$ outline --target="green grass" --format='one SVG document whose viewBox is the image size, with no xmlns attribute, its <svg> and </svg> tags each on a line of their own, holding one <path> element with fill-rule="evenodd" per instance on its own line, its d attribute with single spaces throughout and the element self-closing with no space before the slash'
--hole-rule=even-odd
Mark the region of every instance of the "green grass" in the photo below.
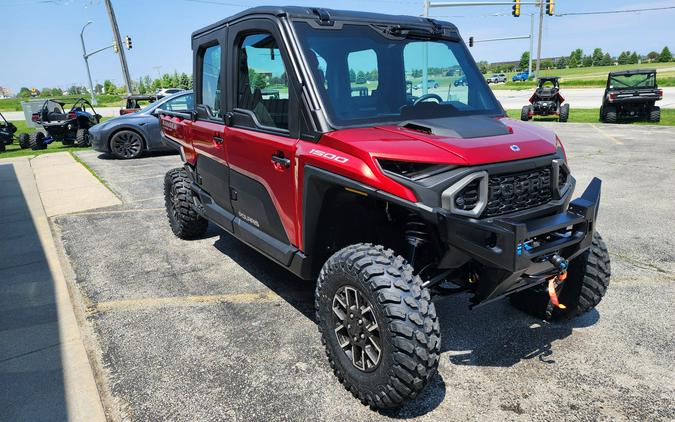
<svg viewBox="0 0 675 422">
<path fill-rule="evenodd" d="M 21 102 L 29 100 L 30 99 L 20 98 L 6 98 L 4 99 L 0 99 L 0 112 L 9 111 L 22 111 Z M 121 106 L 124 102 L 121 96 L 115 95 L 101 95 L 97 97 L 98 105 L 93 108 L 100 107 Z M 55 97 L 55 99 L 66 102 L 66 107 L 82 96 L 66 96 L 64 97 Z M 46 98 L 35 98 L 30 100 L 46 100 Z M 89 97 L 84 96 L 89 101 Z"/>
<path fill-rule="evenodd" d="M 13 158 L 25 156 L 31 156 L 57 152 L 70 152 L 85 151 L 91 149 L 88 147 L 77 147 L 64 145 L 60 142 L 52 142 L 46 149 L 35 151 L 29 148 L 27 149 L 21 149 L 18 143 L 18 139 L 15 139 L 14 143 L 6 146 L 6 150 L 4 152 L 0 152 L 0 159 L 7 158 Z M 14 134 L 18 138 L 19 133 L 32 133 L 37 130 L 34 128 L 28 128 L 25 121 L 12 121 L 13 124 L 17 126 L 18 131 Z M 101 123 L 109 118 L 108 117 L 101 118 Z"/>
<path fill-rule="evenodd" d="M 80 164 L 90 173 L 104 186 L 112 193 L 116 196 L 118 196 L 110 187 L 105 180 L 104 180 L 86 163 L 75 153 L 80 150 L 85 150 L 88 148 L 71 148 L 69 151 L 74 160 Z"/>
<path fill-rule="evenodd" d="M 599 108 L 586 109 L 572 108 L 571 107 L 568 122 L 575 123 L 599 123 Z M 644 121 L 628 120 L 623 121 L 622 124 L 658 125 L 665 126 L 675 126 L 675 109 L 661 109 L 661 121 L 658 123 L 653 123 Z M 521 109 L 509 109 L 507 112 L 508 116 L 515 119 L 520 119 Z M 534 121 L 557 121 L 557 118 L 539 117 L 535 117 Z"/>
</svg>

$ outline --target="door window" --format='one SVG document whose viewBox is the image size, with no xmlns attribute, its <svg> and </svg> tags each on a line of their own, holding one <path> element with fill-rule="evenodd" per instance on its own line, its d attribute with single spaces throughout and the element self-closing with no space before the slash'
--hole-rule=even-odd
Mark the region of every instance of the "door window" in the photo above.
<svg viewBox="0 0 675 422">
<path fill-rule="evenodd" d="M 193 97 L 192 93 L 187 95 L 183 95 L 167 101 L 158 108 L 169 111 L 181 112 L 185 112 L 193 110 Z"/>
<path fill-rule="evenodd" d="M 239 45 L 238 68 L 238 93 L 235 107 L 252 111 L 262 126 L 284 129 L 288 129 L 289 99 L 289 85 L 286 71 L 277 42 L 270 33 L 260 33 L 245 36 Z"/>
<path fill-rule="evenodd" d="M 201 104 L 205 106 L 211 117 L 218 118 L 222 117 L 221 111 L 220 96 L 221 59 L 221 51 L 220 44 L 206 48 L 202 57 L 201 94 Z"/>
</svg>

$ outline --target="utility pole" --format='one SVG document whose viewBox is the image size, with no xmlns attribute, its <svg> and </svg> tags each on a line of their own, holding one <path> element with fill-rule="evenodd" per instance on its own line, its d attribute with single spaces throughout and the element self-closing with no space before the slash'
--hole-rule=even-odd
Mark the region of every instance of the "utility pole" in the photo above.
<svg viewBox="0 0 675 422">
<path fill-rule="evenodd" d="M 541 61 L 541 52 L 542 36 L 543 28 L 544 6 L 544 0 L 539 0 L 539 20 L 538 43 L 537 51 L 536 72 L 536 76 L 539 77 Z"/>
<path fill-rule="evenodd" d="M 534 13 L 530 13 L 530 31 L 529 42 L 530 40 L 529 49 L 528 74 L 528 79 L 531 74 L 532 76 L 533 44 L 534 20 Z"/>
<path fill-rule="evenodd" d="M 88 56 L 86 52 L 86 49 L 83 34 L 86 27 L 92 23 L 92 21 L 88 21 L 82 28 L 80 35 L 83 52 L 83 57 L 85 62 L 88 78 L 92 105 L 97 105 L 97 101 L 94 93 L 94 89 L 92 81 L 90 69 L 88 61 Z"/>
<path fill-rule="evenodd" d="M 107 10 L 111 25 L 114 37 L 114 42 L 118 47 L 117 52 L 119 56 L 123 74 L 128 96 L 132 94 L 132 86 L 125 54 L 118 26 L 112 5 L 110 0 L 104 0 L 105 5 Z"/>
</svg>

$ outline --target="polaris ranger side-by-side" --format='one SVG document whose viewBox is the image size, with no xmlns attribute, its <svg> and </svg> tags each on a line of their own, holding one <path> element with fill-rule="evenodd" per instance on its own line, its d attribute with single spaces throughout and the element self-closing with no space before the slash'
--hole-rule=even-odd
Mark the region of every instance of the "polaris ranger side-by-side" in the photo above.
<svg viewBox="0 0 675 422">
<path fill-rule="evenodd" d="M 600 121 L 608 123 L 615 123 L 622 119 L 629 118 L 637 118 L 655 122 L 660 122 L 660 107 L 655 105 L 656 101 L 662 100 L 663 91 L 658 88 L 656 78 L 656 69 L 636 69 L 609 73 L 600 113 Z"/>
<path fill-rule="evenodd" d="M 607 249 L 596 229 L 601 182 L 594 178 L 580 197 L 572 200 L 575 185 L 560 138 L 545 129 L 507 118 L 473 60 L 454 25 L 433 19 L 296 7 L 264 7 L 251 9 L 192 33 L 196 110 L 186 113 L 161 111 L 162 134 L 180 149 L 184 165 L 165 174 L 166 207 L 171 229 L 180 239 L 203 236 L 210 220 L 302 279 L 316 280 L 316 319 L 331 367 L 340 381 L 358 400 L 376 409 L 393 409 L 418 396 L 435 372 L 442 348 L 439 324 L 432 296 L 468 291 L 474 308 L 508 296 L 515 306 L 537 317 L 553 320 L 577 317 L 599 304 L 609 284 L 610 264 Z M 407 88 L 414 73 L 426 66 L 425 57 L 435 58 L 427 77 L 440 83 L 411 93 Z M 451 86 L 442 75 L 457 67 L 466 78 L 464 86 Z M 353 90 L 361 73 L 368 75 L 367 93 Z M 270 89 L 279 93 L 271 98 L 262 94 Z"/>
</svg>

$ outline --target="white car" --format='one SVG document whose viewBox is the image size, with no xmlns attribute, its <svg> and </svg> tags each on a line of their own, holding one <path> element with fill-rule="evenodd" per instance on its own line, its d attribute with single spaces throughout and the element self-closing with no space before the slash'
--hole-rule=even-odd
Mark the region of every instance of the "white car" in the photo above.
<svg viewBox="0 0 675 422">
<path fill-rule="evenodd" d="M 505 74 L 504 73 L 500 73 L 498 74 L 494 74 L 486 79 L 488 84 L 493 83 L 505 83 L 507 78 Z"/>
<path fill-rule="evenodd" d="M 161 99 L 161 98 L 181 92 L 185 91 L 184 89 L 180 88 L 161 88 L 163 89 L 159 89 L 156 91 L 157 99 Z"/>
</svg>

